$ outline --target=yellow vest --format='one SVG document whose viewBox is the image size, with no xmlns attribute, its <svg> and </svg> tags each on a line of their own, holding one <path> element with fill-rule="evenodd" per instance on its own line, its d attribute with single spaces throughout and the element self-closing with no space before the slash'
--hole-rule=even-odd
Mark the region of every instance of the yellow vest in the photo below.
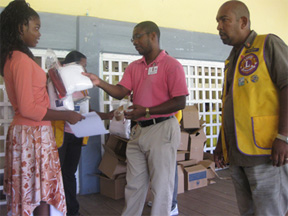
<svg viewBox="0 0 288 216">
<path fill-rule="evenodd" d="M 55 138 L 56 143 L 58 148 L 59 148 L 63 145 L 64 139 L 64 131 L 65 121 L 64 121 L 58 120 L 60 121 L 51 121 L 52 126 Z M 87 145 L 89 137 L 84 137 L 82 143 L 83 145 Z"/>
<path fill-rule="evenodd" d="M 62 146 L 64 141 L 64 133 L 65 121 L 60 120 L 58 121 L 51 121 L 52 126 L 55 138 L 56 143 L 58 148 Z M 84 137 L 82 143 L 83 145 L 87 145 L 89 137 Z M 82 91 L 81 91 L 84 96 L 86 96 L 88 95 L 88 91 L 86 90 Z"/>
<path fill-rule="evenodd" d="M 182 110 L 179 110 L 175 115 L 175 116 L 177 119 L 179 124 L 181 124 L 182 116 Z"/>
<path fill-rule="evenodd" d="M 264 55 L 264 46 L 267 35 L 258 35 L 255 39 L 251 47 L 249 48 L 244 47 L 238 58 L 233 79 L 233 91 L 232 89 L 233 99 L 234 119 L 236 142 L 238 148 L 241 153 L 248 155 L 270 155 L 273 141 L 276 137 L 278 131 L 279 113 L 279 91 L 272 81 L 265 62 Z M 222 133 L 222 147 L 225 160 L 227 161 L 227 151 L 225 139 L 224 129 L 222 125 L 221 135 Z M 227 71 L 225 71 L 225 76 L 223 94 L 222 103 L 225 104 L 225 100 L 227 84 Z M 224 107 L 223 105 L 222 116 L 224 116 Z M 226 60 L 225 65 L 229 62 Z"/>
</svg>

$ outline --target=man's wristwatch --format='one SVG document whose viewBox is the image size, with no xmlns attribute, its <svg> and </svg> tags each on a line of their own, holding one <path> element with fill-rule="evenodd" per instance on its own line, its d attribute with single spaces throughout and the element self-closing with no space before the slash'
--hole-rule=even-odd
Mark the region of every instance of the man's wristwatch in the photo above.
<svg viewBox="0 0 288 216">
<path fill-rule="evenodd" d="M 146 113 L 145 118 L 150 118 L 150 115 L 149 108 L 146 108 Z"/>
<path fill-rule="evenodd" d="M 280 134 L 277 134 L 276 138 L 277 138 L 287 143 L 288 145 L 288 137 Z"/>
</svg>

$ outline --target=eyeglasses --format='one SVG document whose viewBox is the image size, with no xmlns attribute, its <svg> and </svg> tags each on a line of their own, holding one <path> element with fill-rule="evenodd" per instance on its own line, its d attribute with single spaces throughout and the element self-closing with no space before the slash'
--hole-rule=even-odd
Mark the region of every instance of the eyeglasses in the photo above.
<svg viewBox="0 0 288 216">
<path fill-rule="evenodd" d="M 145 33 L 133 35 L 133 36 L 131 39 L 132 44 L 134 41 L 139 39 L 146 34 L 149 34 L 151 32 L 145 32 Z"/>
</svg>

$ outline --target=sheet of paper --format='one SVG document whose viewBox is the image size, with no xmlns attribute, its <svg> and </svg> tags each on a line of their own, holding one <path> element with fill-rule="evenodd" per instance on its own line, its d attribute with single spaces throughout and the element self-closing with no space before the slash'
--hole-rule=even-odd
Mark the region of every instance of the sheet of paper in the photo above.
<svg viewBox="0 0 288 216">
<path fill-rule="evenodd" d="M 86 118 L 73 125 L 72 125 L 68 123 L 71 129 L 76 137 L 81 137 L 98 135 L 105 134 L 109 133 L 109 131 L 105 129 L 104 125 L 100 117 L 97 113 L 93 112 L 90 112 L 82 115 L 86 117 Z"/>
</svg>

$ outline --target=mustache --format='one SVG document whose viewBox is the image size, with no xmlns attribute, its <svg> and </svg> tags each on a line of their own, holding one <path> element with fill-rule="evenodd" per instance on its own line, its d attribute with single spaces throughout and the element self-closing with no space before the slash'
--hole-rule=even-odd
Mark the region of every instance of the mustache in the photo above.
<svg viewBox="0 0 288 216">
<path fill-rule="evenodd" d="M 222 36 L 227 36 L 224 32 L 220 31 L 219 30 L 219 35 Z"/>
</svg>

